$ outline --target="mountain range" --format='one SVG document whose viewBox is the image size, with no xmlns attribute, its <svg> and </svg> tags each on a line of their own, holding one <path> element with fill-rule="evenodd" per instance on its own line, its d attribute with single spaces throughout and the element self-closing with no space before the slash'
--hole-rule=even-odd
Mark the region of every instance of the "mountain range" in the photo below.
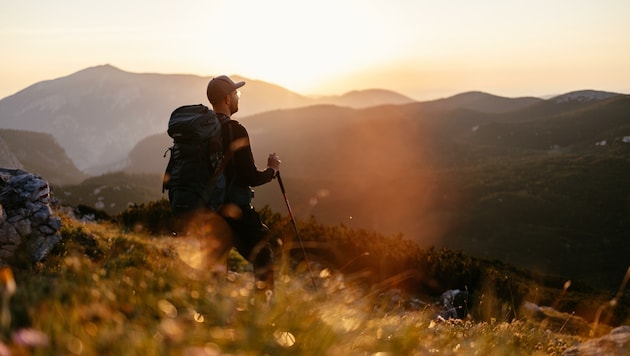
<svg viewBox="0 0 630 356">
<path fill-rule="evenodd" d="M 49 133 L 64 147 L 68 155 L 80 170 L 92 175 L 120 169 L 125 162 L 128 154 L 137 142 L 150 135 L 164 132 L 171 112 L 178 106 L 187 104 L 206 103 L 205 90 L 210 77 L 125 72 L 110 65 L 103 65 L 85 69 L 62 78 L 39 82 L 13 95 L 0 100 L 0 128 L 13 129 Z M 376 105 L 384 103 L 397 104 L 411 102 L 411 99 L 390 91 L 382 90 L 369 90 L 349 93 L 345 95 L 316 98 L 309 98 L 265 82 L 234 76 L 234 80 L 245 80 L 248 84 L 240 90 L 247 98 L 240 107 L 240 115 L 245 116 L 264 111 L 325 103 L 355 107 Z"/>
<path fill-rule="evenodd" d="M 417 102 L 393 92 L 374 90 L 349 93 L 341 97 L 307 98 L 271 84 L 246 79 L 241 111 L 234 117 L 248 128 L 256 161 L 263 165 L 269 152 L 278 152 L 282 159 L 282 171 L 291 205 L 298 219 L 314 217 L 319 221 L 389 234 L 401 233 L 423 245 L 443 246 L 531 268 L 608 285 L 619 283 L 628 264 L 630 224 L 630 96 L 593 90 L 576 91 L 551 98 L 506 98 L 482 92 L 469 92 L 433 101 Z M 64 203 L 90 205 L 114 215 L 133 203 L 143 203 L 162 198 L 161 177 L 168 158 L 163 155 L 172 142 L 164 131 L 170 110 L 183 103 L 204 102 L 205 77 L 126 73 L 110 66 L 100 66 L 49 82 L 38 83 L 0 102 L 0 161 L 23 166 L 38 172 L 37 161 L 50 168 L 45 174 Z M 256 188 L 255 206 L 269 205 L 275 212 L 287 209 L 275 182 Z M 74 161 L 80 167 L 92 167 L 97 175 L 87 178 L 79 169 L 66 167 Z M 87 154 L 83 141 L 103 150 Z M 96 116 L 80 116 L 96 107 L 102 108 Z M 61 129 L 45 124 L 46 120 L 63 124 Z M 113 173 L 100 175 L 106 168 L 119 167 Z M 45 161 L 31 157 L 51 152 Z M 15 131 L 19 129 L 48 133 Z"/>
</svg>

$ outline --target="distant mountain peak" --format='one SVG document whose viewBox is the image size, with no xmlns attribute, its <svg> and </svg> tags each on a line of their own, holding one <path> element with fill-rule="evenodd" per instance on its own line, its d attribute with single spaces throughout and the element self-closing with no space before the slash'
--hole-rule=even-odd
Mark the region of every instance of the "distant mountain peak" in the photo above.
<svg viewBox="0 0 630 356">
<path fill-rule="evenodd" d="M 390 94 L 398 96 L 402 95 L 394 91 L 386 89 L 374 88 L 369 89 L 354 90 L 347 92 L 341 96 L 348 96 L 364 94 Z"/>
<path fill-rule="evenodd" d="M 121 69 L 110 64 L 102 64 L 104 65 L 99 65 L 86 68 L 69 75 L 70 76 L 81 76 L 88 75 L 88 76 L 99 75 L 97 76 L 106 75 L 128 73 Z"/>
<path fill-rule="evenodd" d="M 454 97 L 462 97 L 466 96 L 471 97 L 497 97 L 497 95 L 496 95 L 481 91 L 466 91 L 468 92 L 464 92 L 451 96 Z"/>
<path fill-rule="evenodd" d="M 406 104 L 416 102 L 413 99 L 391 90 L 372 88 L 374 89 L 353 90 L 339 96 L 326 96 L 316 99 L 317 102 L 321 104 L 330 104 L 354 108 L 363 108 L 388 104 L 392 104 L 396 105 L 401 104 Z"/>
<path fill-rule="evenodd" d="M 102 64 L 104 65 L 99 65 L 91 67 L 89 67 L 83 70 L 89 71 L 88 70 L 105 70 L 109 71 L 113 70 L 118 71 L 122 71 L 121 69 L 117 67 L 110 64 Z"/>
<path fill-rule="evenodd" d="M 564 103 L 574 101 L 580 102 L 584 102 L 604 100 L 622 94 L 603 91 L 591 90 L 580 90 L 571 92 L 551 98 L 552 101 L 558 103 Z"/>
</svg>

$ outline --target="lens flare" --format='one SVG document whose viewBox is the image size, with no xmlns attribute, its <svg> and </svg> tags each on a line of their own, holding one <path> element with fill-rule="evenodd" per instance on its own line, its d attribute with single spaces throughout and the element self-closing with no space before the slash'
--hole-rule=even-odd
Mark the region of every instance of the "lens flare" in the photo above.
<svg viewBox="0 0 630 356">
<path fill-rule="evenodd" d="M 274 337 L 277 343 L 281 346 L 287 348 L 291 347 L 295 344 L 296 340 L 295 336 L 292 333 L 285 331 L 276 330 L 274 333 Z"/>
</svg>

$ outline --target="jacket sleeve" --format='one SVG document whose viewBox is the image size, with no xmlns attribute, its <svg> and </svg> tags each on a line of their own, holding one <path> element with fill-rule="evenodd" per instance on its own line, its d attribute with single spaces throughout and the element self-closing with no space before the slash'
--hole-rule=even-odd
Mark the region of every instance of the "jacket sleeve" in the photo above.
<svg viewBox="0 0 630 356">
<path fill-rule="evenodd" d="M 274 171 L 271 167 L 262 171 L 258 170 L 255 164 L 248 134 L 244 126 L 238 123 L 231 123 L 232 132 L 232 140 L 230 144 L 230 149 L 232 156 L 233 164 L 231 168 L 234 170 L 232 173 L 235 179 L 235 183 L 241 186 L 246 186 L 255 187 L 266 183 L 272 180 L 274 175 Z"/>
</svg>

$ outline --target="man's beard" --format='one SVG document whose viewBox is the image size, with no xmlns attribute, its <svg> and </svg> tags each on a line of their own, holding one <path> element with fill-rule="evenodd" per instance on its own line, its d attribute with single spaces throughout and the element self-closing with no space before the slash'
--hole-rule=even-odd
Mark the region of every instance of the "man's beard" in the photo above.
<svg viewBox="0 0 630 356">
<path fill-rule="evenodd" d="M 237 112 L 238 112 L 238 102 L 235 102 L 231 104 L 229 110 L 230 108 L 230 111 L 231 115 Z"/>
</svg>

